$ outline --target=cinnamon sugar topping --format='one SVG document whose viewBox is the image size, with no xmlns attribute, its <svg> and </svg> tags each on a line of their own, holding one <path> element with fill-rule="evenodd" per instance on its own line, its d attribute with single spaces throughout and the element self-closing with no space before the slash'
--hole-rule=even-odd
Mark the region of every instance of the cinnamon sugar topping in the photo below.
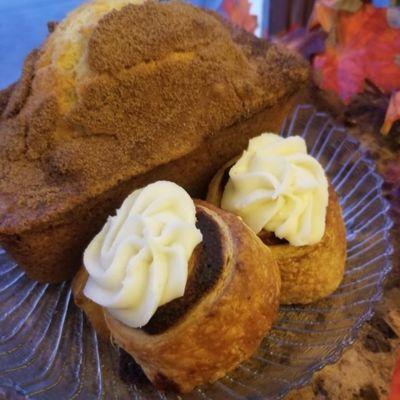
<svg viewBox="0 0 400 400">
<path fill-rule="evenodd" d="M 0 159 L 8 159 L 7 165 L 0 166 L 0 210 L 7 210 L 0 217 L 0 231 L 12 231 L 50 219 L 56 214 L 73 208 L 130 178 L 177 159 L 201 147 L 206 139 L 234 123 L 278 102 L 281 98 L 294 92 L 307 78 L 307 69 L 298 57 L 229 25 L 216 16 L 187 4 L 175 2 L 134 4 L 124 5 L 134 1 L 122 0 L 118 2 L 120 10 L 110 11 L 109 1 L 96 0 L 78 9 L 68 20 L 57 25 L 40 51 L 38 60 L 35 53 L 28 57 L 22 78 L 13 90 L 0 120 Z M 67 41 L 69 23 L 81 37 L 74 43 Z M 87 19 L 92 7 L 98 13 L 96 18 Z M 12 148 L 18 148 L 12 157 L 7 156 Z M 108 11 L 97 23 L 104 10 Z M 85 27 L 85 19 L 92 21 Z"/>
</svg>

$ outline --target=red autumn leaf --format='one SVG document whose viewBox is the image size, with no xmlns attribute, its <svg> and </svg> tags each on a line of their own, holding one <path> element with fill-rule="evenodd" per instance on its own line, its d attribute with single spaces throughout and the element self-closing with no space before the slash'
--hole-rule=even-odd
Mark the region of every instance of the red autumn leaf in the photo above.
<svg viewBox="0 0 400 400">
<path fill-rule="evenodd" d="M 337 12 L 336 17 L 329 22 L 323 19 L 321 26 L 329 26 L 330 22 L 332 26 L 325 53 L 315 57 L 314 66 L 320 77 L 321 88 L 334 90 L 346 102 L 350 101 L 351 96 L 362 91 L 365 79 L 370 80 L 383 91 L 387 93 L 400 88 L 400 67 L 398 61 L 400 50 L 400 30 L 389 26 L 387 20 L 387 9 L 374 7 L 367 3 L 357 13 Z"/>
<path fill-rule="evenodd" d="M 224 0 L 222 4 L 222 9 L 233 23 L 243 28 L 249 32 L 254 32 L 258 25 L 257 16 L 250 14 L 250 4 L 248 0 Z"/>
<path fill-rule="evenodd" d="M 376 35 L 385 29 L 386 23 L 385 19 L 382 17 L 386 11 L 385 9 L 378 9 L 371 6 L 364 6 L 358 13 L 340 13 L 338 20 L 337 28 L 338 38 L 340 38 L 339 44 L 347 46 L 351 45 L 359 47 L 364 46 L 377 36 Z M 361 39 L 361 44 L 356 42 Z"/>
<path fill-rule="evenodd" d="M 379 40 L 370 42 L 368 54 L 369 60 L 366 64 L 366 72 L 368 77 L 375 82 L 375 84 L 388 93 L 395 90 L 400 89 L 400 66 L 398 58 L 400 54 L 400 30 L 391 28 L 379 34 Z"/>
<path fill-rule="evenodd" d="M 392 94 L 386 114 L 384 123 L 381 129 L 382 134 L 388 135 L 387 134 L 389 133 L 394 122 L 400 119 L 400 91 L 397 92 Z"/>
<path fill-rule="evenodd" d="M 343 49 L 340 54 L 337 49 L 328 49 L 322 57 L 317 55 L 314 61 L 314 66 L 316 70 L 320 75 L 319 83 L 322 88 L 328 90 L 332 90 L 339 95 L 347 103 L 353 95 L 362 91 L 365 78 L 365 65 L 359 62 L 360 58 L 364 57 L 364 52 L 362 49 L 354 50 L 356 49 L 349 50 Z"/>
</svg>

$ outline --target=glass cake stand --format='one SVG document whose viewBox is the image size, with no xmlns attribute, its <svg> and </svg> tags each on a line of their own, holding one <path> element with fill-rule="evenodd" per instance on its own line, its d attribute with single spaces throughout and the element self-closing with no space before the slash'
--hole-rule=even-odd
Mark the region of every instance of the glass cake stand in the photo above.
<svg viewBox="0 0 400 400">
<path fill-rule="evenodd" d="M 373 164 L 362 151 L 359 143 L 342 128 L 335 125 L 327 115 L 316 111 L 310 106 L 304 105 L 297 108 L 281 129 L 284 136 L 300 135 L 305 138 L 310 153 L 320 161 L 339 195 L 347 230 L 347 261 L 344 279 L 338 290 L 327 298 L 307 306 L 282 306 L 272 330 L 252 358 L 214 384 L 201 387 L 188 395 L 180 396 L 173 393 L 163 393 L 155 390 L 132 361 L 111 344 L 100 343 L 83 313 L 74 305 L 69 283 L 54 285 L 42 284 L 29 280 L 21 269 L 0 249 L 0 394 L 15 399 L 169 399 L 280 399 L 290 390 L 306 384 L 314 372 L 339 358 L 344 348 L 353 342 L 362 323 L 372 316 L 374 305 L 381 297 L 385 277 L 391 269 L 391 253 L 390 230 L 392 223 L 388 215 L 388 204 L 381 192 L 382 179 L 376 172 Z"/>
</svg>

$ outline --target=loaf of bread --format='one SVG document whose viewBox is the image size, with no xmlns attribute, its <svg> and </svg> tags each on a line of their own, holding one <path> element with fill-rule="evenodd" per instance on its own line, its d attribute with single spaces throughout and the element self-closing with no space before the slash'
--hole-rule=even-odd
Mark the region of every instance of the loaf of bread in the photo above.
<svg viewBox="0 0 400 400">
<path fill-rule="evenodd" d="M 218 168 L 245 148 L 249 138 L 269 130 L 276 130 L 308 79 L 308 67 L 298 56 L 229 24 L 216 15 L 184 3 L 129 0 L 95 0 L 81 6 L 56 27 L 39 50 L 35 50 L 27 57 L 20 80 L 0 94 L 0 242 L 33 279 L 45 282 L 56 282 L 72 278 L 81 262 L 82 251 L 110 214 L 133 189 L 161 179 L 174 181 L 196 196 L 203 195 L 209 181 Z"/>
</svg>

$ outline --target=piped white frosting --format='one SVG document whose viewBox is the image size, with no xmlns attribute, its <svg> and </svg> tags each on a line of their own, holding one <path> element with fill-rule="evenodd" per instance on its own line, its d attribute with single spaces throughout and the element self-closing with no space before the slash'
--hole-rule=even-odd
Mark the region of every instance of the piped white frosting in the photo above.
<svg viewBox="0 0 400 400">
<path fill-rule="evenodd" d="M 184 295 L 188 273 L 188 263 L 194 249 L 202 240 L 201 232 L 196 227 L 196 211 L 193 201 L 184 189 L 171 182 L 159 181 L 132 193 L 123 203 L 114 216 L 110 217 L 101 231 L 91 242 L 84 253 L 84 265 L 89 275 L 84 291 L 85 296 L 104 307 L 117 319 L 129 326 L 136 328 L 144 326 L 154 314 L 159 306 Z"/>
<path fill-rule="evenodd" d="M 325 230 L 325 221 L 328 202 L 328 182 L 321 164 L 314 158 L 307 154 L 306 142 L 300 137 L 296 136 L 285 138 L 269 133 L 265 133 L 250 140 L 248 148 L 230 170 L 229 179 L 224 191 L 221 203 L 221 207 L 240 216 L 255 233 L 259 233 L 263 229 L 274 233 L 278 238 L 285 239 L 292 245 L 296 246 L 311 245 L 319 242 L 323 237 Z"/>
</svg>

